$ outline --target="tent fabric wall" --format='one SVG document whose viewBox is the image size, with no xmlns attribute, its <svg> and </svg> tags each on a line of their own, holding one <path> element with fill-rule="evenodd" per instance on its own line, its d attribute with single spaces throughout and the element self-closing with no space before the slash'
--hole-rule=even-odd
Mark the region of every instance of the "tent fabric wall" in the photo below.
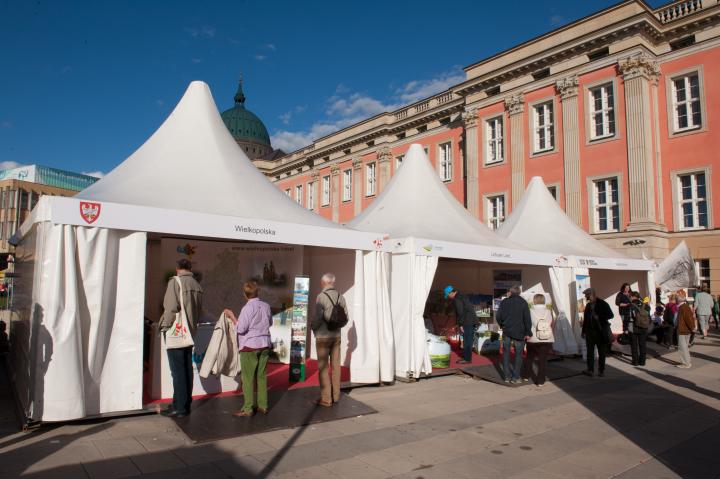
<svg viewBox="0 0 720 479">
<path fill-rule="evenodd" d="M 38 248 L 30 317 L 30 376 L 28 417 L 35 420 L 52 421 L 70 420 L 110 412 L 141 409 L 142 405 L 142 343 L 144 302 L 146 234 L 142 233 L 42 223 L 39 233 Z"/>
<path fill-rule="evenodd" d="M 557 315 L 553 332 L 554 336 L 554 342 L 553 349 L 561 354 L 578 354 L 578 343 L 576 339 L 573 317 L 571 301 L 575 300 L 570 296 L 570 286 L 573 281 L 573 269 L 564 267 L 550 267 L 549 272 L 552 294 Z"/>
<path fill-rule="evenodd" d="M 391 382 L 394 378 L 395 346 L 389 294 L 389 260 L 388 253 L 356 251 L 355 274 L 355 283 L 352 296 L 353 304 L 351 315 L 356 344 L 350 365 L 351 381 L 355 383 Z"/>
</svg>

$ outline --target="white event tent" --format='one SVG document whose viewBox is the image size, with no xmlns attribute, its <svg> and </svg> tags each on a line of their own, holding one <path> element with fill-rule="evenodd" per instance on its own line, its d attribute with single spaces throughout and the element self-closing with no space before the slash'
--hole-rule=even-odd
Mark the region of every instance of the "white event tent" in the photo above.
<svg viewBox="0 0 720 479">
<path fill-rule="evenodd" d="M 226 129 L 205 82 L 192 82 L 171 115 L 140 148 L 105 177 L 73 198 L 43 197 L 13 239 L 17 245 L 16 256 L 15 305 L 11 325 L 14 383 L 28 419 L 42 421 L 59 421 L 143 408 L 143 318 L 148 312 L 146 278 L 153 259 L 151 235 L 304 245 L 304 271 L 317 283 L 322 272 L 335 271 L 339 288 L 349 300 L 353 341 L 348 352 L 352 382 L 365 383 L 393 380 L 393 344 L 385 258 L 378 250 L 377 234 L 354 231 L 326 220 L 295 203 L 275 187 L 253 166 Z M 309 293 L 319 292 L 316 283 Z"/>
<path fill-rule="evenodd" d="M 570 318 L 577 318 L 577 298 L 582 292 L 582 285 L 576 286 L 576 274 L 591 275 L 590 282 L 600 297 L 606 299 L 616 313 L 613 330 L 617 331 L 620 324 L 614 302 L 615 296 L 623 282 L 631 283 L 633 287 L 654 296 L 653 263 L 647 260 L 632 259 L 600 242 L 575 224 L 566 214 L 548 190 L 541 177 L 533 177 L 520 201 L 498 230 L 499 235 L 527 248 L 538 251 L 557 251 L 567 258 L 567 264 L 551 267 L 550 273 L 554 297 L 558 311 Z M 570 352 L 578 346 L 573 344 L 572 337 L 566 335 L 565 352 Z"/>
<path fill-rule="evenodd" d="M 497 235 L 468 212 L 449 191 L 429 161 L 421 145 L 413 143 L 405 156 L 401 167 L 382 192 L 363 213 L 348 223 L 350 227 L 363 231 L 383 231 L 391 236 L 386 240 L 392 253 L 390 294 L 395 340 L 395 375 L 402 378 L 417 377 L 432 372 L 428 350 L 423 315 L 426 303 L 438 270 L 439 258 L 455 258 L 480 262 L 522 265 L 542 265 L 544 270 L 562 260 L 557 254 L 529 251 Z M 470 265 L 473 270 L 481 269 L 479 262 Z M 457 277 L 453 273 L 449 277 L 456 286 Z"/>
</svg>

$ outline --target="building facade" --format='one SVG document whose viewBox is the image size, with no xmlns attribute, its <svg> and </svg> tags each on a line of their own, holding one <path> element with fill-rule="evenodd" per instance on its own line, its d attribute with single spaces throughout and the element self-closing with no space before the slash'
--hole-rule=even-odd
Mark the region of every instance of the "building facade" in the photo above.
<svg viewBox="0 0 720 479">
<path fill-rule="evenodd" d="M 32 165 L 4 170 L 0 170 L 0 257 L 0 265 L 4 263 L 3 258 L 12 250 L 8 242 L 17 229 L 22 224 L 43 195 L 60 196 L 72 196 L 94 183 L 99 178 L 37 165 Z"/>
<path fill-rule="evenodd" d="M 370 204 L 402 164 L 403 155 L 411 143 L 423 144 L 433 165 L 454 196 L 491 229 L 499 226 L 519 201 L 531 176 L 541 176 L 567 214 L 580 226 L 606 244 L 633 257 L 663 258 L 682 240 L 687 242 L 696 260 L 701 281 L 710 283 L 714 292 L 720 292 L 720 217 L 720 159 L 720 31 L 720 5 L 718 0 L 682 0 L 654 9 L 641 0 L 628 0 L 464 68 L 467 80 L 437 95 L 392 112 L 384 113 L 317 140 L 304 148 L 273 160 L 259 160 L 254 163 L 292 198 L 335 222 L 347 222 Z"/>
</svg>

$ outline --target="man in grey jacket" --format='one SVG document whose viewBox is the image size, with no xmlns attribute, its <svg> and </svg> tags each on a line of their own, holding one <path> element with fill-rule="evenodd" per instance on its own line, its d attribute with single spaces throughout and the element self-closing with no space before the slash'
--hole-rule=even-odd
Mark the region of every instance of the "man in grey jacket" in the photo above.
<svg viewBox="0 0 720 479">
<path fill-rule="evenodd" d="M 310 326 L 315 335 L 321 397 L 317 404 L 327 407 L 332 406 L 333 402 L 338 402 L 340 398 L 341 365 L 340 361 L 341 339 L 341 330 L 328 330 L 328 324 L 334 305 L 338 304 L 345 310 L 345 314 L 349 317 L 345 299 L 335 288 L 335 276 L 330 273 L 326 273 L 321 280 L 322 291 L 317 297 L 316 301 L 315 314 Z M 328 368 L 328 361 L 332 369 L 332 380 L 330 380 Z"/>
<path fill-rule="evenodd" d="M 510 295 L 501 302 L 495 317 L 496 321 L 503 331 L 503 370 L 505 382 L 520 383 L 520 378 L 523 360 L 522 356 L 526 341 L 532 336 L 532 322 L 528 302 L 520 296 L 521 290 L 519 286 L 514 286 L 509 289 Z M 514 345 L 515 353 L 514 369 L 510 370 L 510 353 L 511 345 Z"/>
<path fill-rule="evenodd" d="M 163 303 L 164 312 L 159 325 L 159 330 L 165 335 L 175 321 L 175 315 L 181 311 L 180 297 L 184 299 L 183 304 L 187 316 L 188 328 L 194 338 L 201 311 L 203 290 L 193 275 L 191 262 L 186 259 L 180 259 L 177 264 L 176 272 L 180 285 L 173 276 L 168 283 Z M 184 417 L 190 413 L 192 398 L 193 379 L 192 360 L 192 346 L 174 349 L 167 349 L 167 355 L 173 381 L 173 405 L 161 413 L 169 417 Z"/>
<path fill-rule="evenodd" d="M 713 311 L 714 305 L 713 297 L 709 293 L 709 285 L 703 284 L 700 290 L 695 297 L 695 310 L 699 328 L 704 340 L 708 334 L 709 326 L 709 321 Z"/>
</svg>

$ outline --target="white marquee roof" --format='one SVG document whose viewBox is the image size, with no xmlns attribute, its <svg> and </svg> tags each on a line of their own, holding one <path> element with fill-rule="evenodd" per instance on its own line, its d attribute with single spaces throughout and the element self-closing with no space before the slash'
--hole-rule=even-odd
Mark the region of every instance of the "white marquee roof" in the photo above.
<svg viewBox="0 0 720 479">
<path fill-rule="evenodd" d="M 194 80 L 190 85 L 173 112 L 152 136 L 128 158 L 103 178 L 77 195 L 78 199 L 160 208 L 337 228 L 342 227 L 306 209 L 289 198 L 268 180 L 251 162 L 232 137 L 222 120 L 206 83 Z"/>
<path fill-rule="evenodd" d="M 507 240 L 501 238 L 470 214 L 449 191 L 431 164 L 421 145 L 412 143 L 403 160 L 402 165 L 381 194 L 358 216 L 347 224 L 351 227 L 362 231 L 382 231 L 395 238 L 410 237 L 419 237 L 429 239 L 490 246 L 512 247 Z"/>
<path fill-rule="evenodd" d="M 603 258 L 627 258 L 624 254 L 610 248 L 594 238 L 578 226 L 568 217 L 548 190 L 541 177 L 533 177 L 519 203 L 498 230 L 499 235 L 506 238 L 527 248 L 539 251 L 556 251 L 568 256 L 589 256 Z"/>
</svg>

